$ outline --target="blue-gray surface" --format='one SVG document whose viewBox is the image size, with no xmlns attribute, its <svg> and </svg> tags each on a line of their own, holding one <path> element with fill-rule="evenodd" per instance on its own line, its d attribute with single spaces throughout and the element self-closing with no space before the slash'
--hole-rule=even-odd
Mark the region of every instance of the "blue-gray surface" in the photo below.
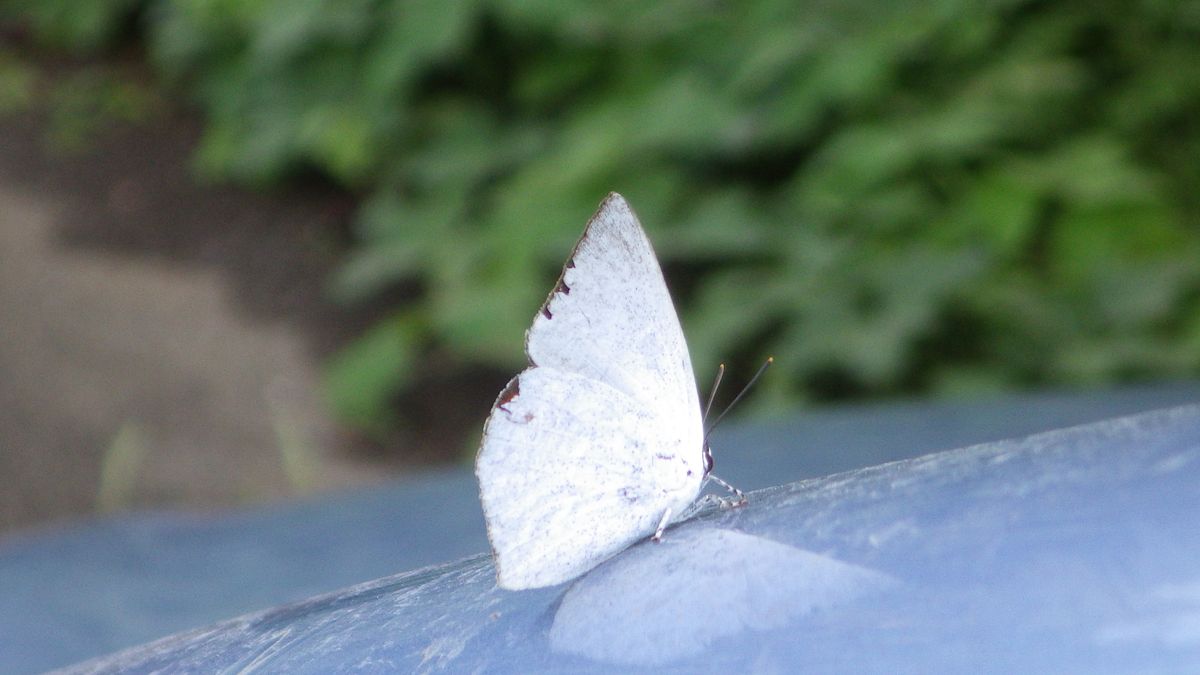
<svg viewBox="0 0 1200 675">
<path fill-rule="evenodd" d="M 253 663 L 318 672 L 338 666 L 460 668 L 509 664 L 514 670 L 662 663 L 767 670 L 800 661 L 827 669 L 908 664 L 949 669 L 988 662 L 991 671 L 1027 666 L 1126 671 L 1140 664 L 1168 667 L 1200 658 L 1200 573 L 1179 563 L 1197 559 L 1197 413 L 1193 410 L 1143 421 L 956 453 L 766 491 L 749 508 L 706 516 L 674 529 L 663 546 L 634 548 L 570 587 L 514 594 L 494 590 L 487 556 L 366 585 L 131 652 L 107 664 L 179 665 L 189 662 L 202 670 Z M 33 673 L 253 609 L 285 603 L 377 576 L 483 551 L 486 545 L 472 476 L 462 469 L 364 493 L 215 518 L 163 515 L 128 518 L 0 541 L 0 671 Z M 731 430 L 718 440 L 719 473 L 742 486 L 758 487 L 1200 398 L 1200 386 L 1186 384 L 1103 394 L 1026 397 L 978 403 L 869 407 L 805 415 L 788 423 Z"/>
<path fill-rule="evenodd" d="M 567 586 L 515 593 L 496 589 L 491 561 L 483 555 L 358 586 L 342 592 L 202 629 L 82 665 L 77 672 L 231 672 L 258 668 L 275 672 L 606 672 L 611 670 L 657 672 L 1050 672 L 1061 673 L 1196 672 L 1200 652 L 1200 404 L 905 460 L 754 492 L 749 507 L 705 513 L 670 530 L 664 544 L 638 544 Z"/>
</svg>

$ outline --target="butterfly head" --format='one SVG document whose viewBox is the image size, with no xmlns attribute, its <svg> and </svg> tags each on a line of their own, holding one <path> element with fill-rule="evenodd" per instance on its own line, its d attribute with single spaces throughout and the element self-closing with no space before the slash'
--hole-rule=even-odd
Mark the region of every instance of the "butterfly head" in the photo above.
<svg viewBox="0 0 1200 675">
<path fill-rule="evenodd" d="M 710 444 L 705 440 L 703 447 L 704 471 L 704 475 L 706 476 L 713 470 L 714 462 Z"/>
</svg>

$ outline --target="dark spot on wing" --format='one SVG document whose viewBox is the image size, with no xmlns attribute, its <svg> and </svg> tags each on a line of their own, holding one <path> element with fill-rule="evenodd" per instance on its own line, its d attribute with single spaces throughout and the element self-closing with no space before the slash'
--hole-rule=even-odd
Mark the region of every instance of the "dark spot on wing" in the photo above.
<svg viewBox="0 0 1200 675">
<path fill-rule="evenodd" d="M 558 285 L 556 289 L 557 292 L 565 295 L 569 294 L 571 290 L 569 286 L 564 281 L 560 279 Z"/>
<path fill-rule="evenodd" d="M 640 498 L 629 488 L 620 488 L 619 495 L 629 503 L 632 504 L 637 502 Z"/>
<path fill-rule="evenodd" d="M 552 319 L 553 317 L 548 305 L 548 304 L 542 306 L 541 313 L 548 319 Z"/>
<path fill-rule="evenodd" d="M 575 268 L 575 264 L 573 258 L 569 258 L 565 264 L 565 268 L 570 269 L 571 269 Z"/>
<path fill-rule="evenodd" d="M 498 397 L 494 407 L 511 413 L 505 406 L 518 397 L 520 393 L 519 388 L 519 377 L 513 377 L 501 392 Z"/>
</svg>

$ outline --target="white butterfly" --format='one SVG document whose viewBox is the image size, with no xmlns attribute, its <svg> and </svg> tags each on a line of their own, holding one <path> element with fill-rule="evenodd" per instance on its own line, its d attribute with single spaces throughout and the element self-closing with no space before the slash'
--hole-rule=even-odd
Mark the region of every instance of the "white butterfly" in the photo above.
<svg viewBox="0 0 1200 675">
<path fill-rule="evenodd" d="M 699 494 L 712 465 L 688 351 L 673 304 L 649 240 L 624 198 L 613 192 L 601 204 L 564 267 L 562 275 L 525 336 L 529 366 L 505 386 L 488 417 L 476 463 L 476 472 L 500 587 L 515 590 L 553 585 L 574 579 L 647 535 L 661 536 L 663 528 L 683 515 Z"/>
</svg>

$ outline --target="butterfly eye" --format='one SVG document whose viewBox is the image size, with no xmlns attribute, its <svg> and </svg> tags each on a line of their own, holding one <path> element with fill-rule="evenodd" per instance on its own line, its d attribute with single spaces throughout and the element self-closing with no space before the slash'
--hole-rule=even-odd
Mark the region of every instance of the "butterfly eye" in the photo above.
<svg viewBox="0 0 1200 675">
<path fill-rule="evenodd" d="M 703 453 L 704 457 L 705 475 L 710 473 L 714 465 L 714 461 L 710 446 L 706 443 L 704 447 L 704 451 Z"/>
</svg>

